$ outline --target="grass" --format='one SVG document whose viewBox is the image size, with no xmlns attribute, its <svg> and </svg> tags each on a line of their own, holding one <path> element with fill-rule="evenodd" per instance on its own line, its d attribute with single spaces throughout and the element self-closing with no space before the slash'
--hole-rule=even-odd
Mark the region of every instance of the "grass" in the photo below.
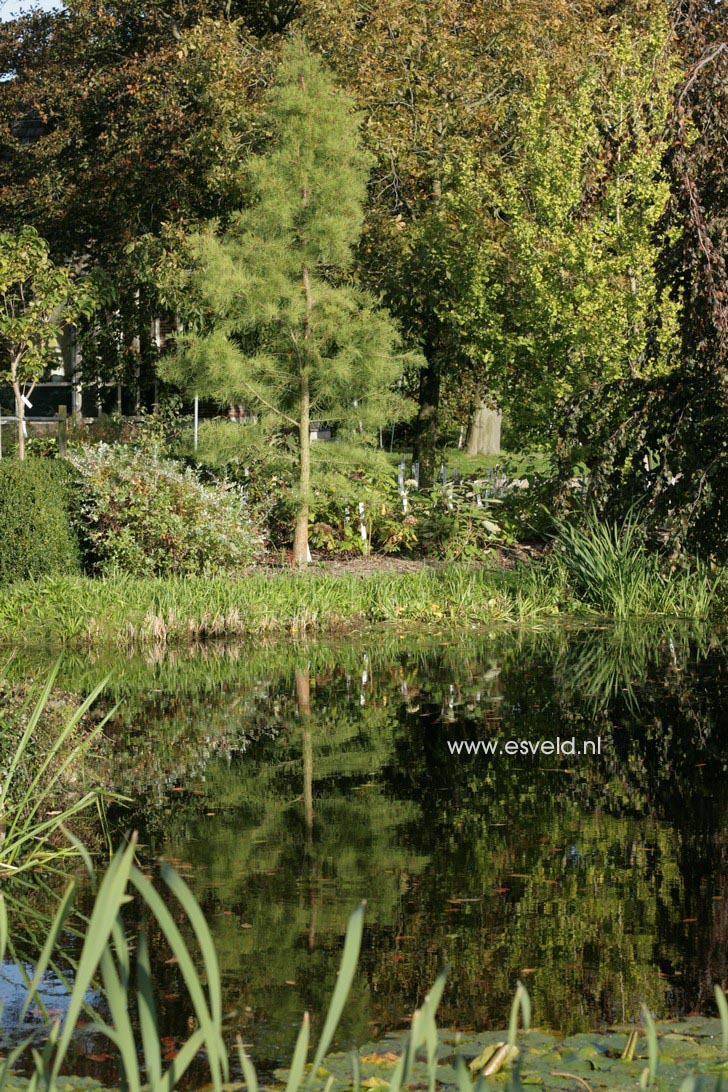
<svg viewBox="0 0 728 1092">
<path fill-rule="evenodd" d="M 706 566 L 696 562 L 673 573 L 666 572 L 657 554 L 646 547 L 639 521 L 632 513 L 620 524 L 603 521 L 592 511 L 586 513 L 580 524 L 557 521 L 554 548 L 556 567 L 562 567 L 565 580 L 580 602 L 598 612 L 621 620 L 636 616 L 667 615 L 682 617 L 706 617 L 713 613 L 725 582 L 723 578 L 713 578 Z"/>
<path fill-rule="evenodd" d="M 54 576 L 9 586 L 0 602 L 0 643 L 17 647 L 108 646 L 128 650 L 138 647 L 182 645 L 216 638 L 343 633 L 382 623 L 404 630 L 428 625 L 457 628 L 538 621 L 565 613 L 619 617 L 659 615 L 693 618 L 719 616 L 724 584 L 699 567 L 669 578 L 661 574 L 647 555 L 633 558 L 629 548 L 609 552 L 580 532 L 569 532 L 557 549 L 554 560 L 507 570 L 454 564 L 405 573 L 333 574 L 258 573 L 240 578 L 149 578 L 121 575 L 104 579 Z"/>
<path fill-rule="evenodd" d="M 241 578 L 209 578 L 163 579 L 122 576 L 104 579 L 50 578 L 20 583 L 6 589 L 0 605 L 0 642 L 15 645 L 89 645 L 109 643 L 121 648 L 153 644 L 179 644 L 219 637 L 336 632 L 374 623 L 393 623 L 397 625 L 513 623 L 555 612 L 556 608 L 546 583 L 527 573 L 453 565 L 404 574 L 334 575 L 312 573 L 301 576 L 256 574 Z"/>
</svg>

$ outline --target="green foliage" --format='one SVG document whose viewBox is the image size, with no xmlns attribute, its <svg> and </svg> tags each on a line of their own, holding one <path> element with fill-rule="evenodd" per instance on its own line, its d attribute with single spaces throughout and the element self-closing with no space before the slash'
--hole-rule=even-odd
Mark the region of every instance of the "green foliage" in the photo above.
<svg viewBox="0 0 728 1092">
<path fill-rule="evenodd" d="M 0 819 L 3 835 L 0 851 L 0 876 L 15 876 L 30 869 L 44 868 L 66 857 L 78 855 L 76 839 L 58 841 L 59 832 L 65 833 L 65 825 L 90 808 L 100 806 L 104 796 L 109 796 L 96 781 L 89 786 L 85 767 L 98 742 L 108 717 L 99 720 L 90 730 L 85 727 L 85 718 L 104 687 L 105 681 L 95 687 L 85 701 L 59 722 L 54 713 L 60 702 L 53 689 L 59 666 L 57 661 L 43 688 L 18 696 L 0 676 L 0 725 L 2 729 L 0 744 Z"/>
<path fill-rule="evenodd" d="M 621 524 L 602 521 L 592 508 L 579 523 L 557 521 L 554 553 L 578 599 L 598 611 L 618 618 L 659 613 L 693 617 L 709 614 L 717 589 L 717 582 L 700 563 L 685 570 L 671 573 L 664 570 L 660 556 L 645 543 L 644 528 L 634 510 Z"/>
<path fill-rule="evenodd" d="M 370 623 L 390 622 L 400 625 L 514 622 L 559 612 L 554 589 L 546 571 L 525 569 L 509 571 L 454 564 L 423 568 L 416 572 L 334 576 L 314 572 L 304 580 L 292 574 L 250 574 L 242 581 L 223 576 L 158 579 L 116 575 L 100 580 L 59 578 L 11 586 L 0 601 L 0 642 L 51 645 L 63 644 L 129 646 L 178 645 L 214 637 L 335 631 Z"/>
<path fill-rule="evenodd" d="M 122 444 L 112 447 L 103 443 L 71 452 L 70 460 L 82 482 L 81 519 L 91 563 L 97 572 L 124 571 L 148 575 L 186 575 L 224 571 L 234 573 L 252 564 L 261 543 L 252 527 L 244 502 L 236 486 L 205 486 L 191 470 L 183 470 L 151 449 L 137 449 Z"/>
<path fill-rule="evenodd" d="M 412 481 L 405 481 L 406 506 L 400 493 L 393 458 L 382 450 L 362 443 L 339 440 L 312 444 L 313 483 L 309 505 L 309 534 L 312 547 L 334 554 L 384 553 L 423 556 L 430 558 L 482 560 L 488 549 L 502 538 L 498 517 L 492 507 L 477 505 L 478 484 L 463 482 L 416 492 Z M 196 460 L 216 474 L 241 484 L 257 520 L 267 527 L 271 545 L 278 549 L 290 543 L 296 508 L 294 452 L 285 437 L 253 424 L 240 427 L 224 422 L 211 422 L 201 425 Z M 365 540 L 361 534 L 362 522 L 368 534 Z M 190 443 L 183 449 L 190 455 Z M 363 519 L 358 505 L 363 505 Z"/>
<path fill-rule="evenodd" d="M 686 4 L 680 20 L 680 43 L 686 69 L 669 122 L 671 197 L 666 216 L 670 239 L 661 264 L 661 280 L 679 304 L 680 364 L 669 374 L 631 378 L 623 382 L 599 384 L 560 408 L 560 471 L 566 481 L 575 460 L 584 461 L 590 469 L 589 497 L 604 518 L 620 520 L 637 503 L 652 540 L 668 550 L 675 564 L 695 554 L 708 561 L 726 560 L 728 539 L 728 275 L 725 207 L 728 200 L 728 133 L 728 51 L 725 44 L 728 13 L 724 5 Z"/>
<path fill-rule="evenodd" d="M 18 418 L 18 449 L 20 458 L 24 459 L 24 439 L 23 422 L 27 401 L 49 365 L 56 357 L 58 340 L 65 325 L 83 316 L 90 317 L 98 303 L 99 293 L 90 280 L 78 280 L 70 270 L 52 262 L 47 244 L 32 227 L 23 227 L 17 235 L 0 233 L 0 379 L 12 383 L 15 402 L 15 413 Z"/>
<path fill-rule="evenodd" d="M 74 523 L 78 501 L 74 477 L 68 464 L 59 460 L 30 458 L 21 462 L 5 458 L 0 463 L 0 584 L 47 574 L 75 573 L 80 571 L 80 550 Z"/>
<path fill-rule="evenodd" d="M 192 393 L 251 405 L 258 412 L 296 431 L 299 456 L 296 553 L 298 563 L 305 563 L 308 500 L 310 495 L 309 420 L 323 419 L 360 432 L 396 416 L 396 400 L 389 391 L 406 362 L 399 352 L 400 335 L 394 322 L 371 295 L 356 288 L 347 280 L 362 222 L 369 158 L 360 147 L 357 123 L 349 99 L 338 91 L 320 63 L 298 38 L 287 44 L 269 104 L 273 143 L 268 153 L 250 159 L 246 167 L 254 202 L 221 227 L 214 223 L 189 242 L 194 268 L 180 306 L 189 313 L 189 298 L 205 318 L 179 340 L 179 352 L 162 366 L 162 375 Z"/>
<path fill-rule="evenodd" d="M 148 878 L 134 864 L 136 844 L 134 837 L 128 846 L 115 854 L 105 874 L 101 878 L 76 967 L 68 1005 L 62 1022 L 54 1024 L 42 1051 L 34 1049 L 34 1037 L 26 1038 L 11 1050 L 0 1066 L 0 1090 L 15 1087 L 12 1069 L 21 1059 L 29 1063 L 34 1075 L 30 1086 L 60 1092 L 67 1080 L 60 1075 L 80 1015 L 88 1010 L 86 995 L 100 974 L 109 1011 L 110 1023 L 98 1017 L 87 1029 L 105 1036 L 118 1054 L 126 1089 L 139 1092 L 145 1082 L 159 1092 L 173 1092 L 201 1048 L 206 1050 L 212 1089 L 220 1092 L 228 1076 L 227 1056 L 222 1036 L 222 1007 L 217 959 L 204 916 L 186 885 L 168 865 L 162 868 L 162 878 L 177 902 L 195 937 L 201 955 L 202 971 L 198 967 L 173 915 Z M 168 944 L 178 965 L 195 1015 L 195 1029 L 165 1070 L 157 1026 L 157 1014 L 146 927 L 133 944 L 126 933 L 121 911 L 131 898 L 139 899 Z M 74 904 L 77 884 L 72 880 L 64 894 L 28 988 L 23 1014 L 27 1012 L 52 960 L 62 954 L 63 935 Z M 9 927 L 1 895 L 2 929 L 0 933 L 0 959 L 4 959 Z M 131 1012 L 138 1014 L 140 1034 L 134 1032 Z M 131 952 L 136 949 L 133 979 Z"/>
</svg>

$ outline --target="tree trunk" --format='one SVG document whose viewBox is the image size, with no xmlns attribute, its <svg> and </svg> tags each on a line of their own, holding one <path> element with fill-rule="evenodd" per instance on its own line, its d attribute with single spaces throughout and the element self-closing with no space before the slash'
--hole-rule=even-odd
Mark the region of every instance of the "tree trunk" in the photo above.
<svg viewBox="0 0 728 1092">
<path fill-rule="evenodd" d="M 415 433 L 413 459 L 419 462 L 420 472 L 420 485 L 429 486 L 434 482 L 436 466 L 436 454 L 438 435 L 438 416 L 441 380 L 439 369 L 434 363 L 429 362 L 421 374 L 419 397 L 419 409 L 415 424 Z"/>
<path fill-rule="evenodd" d="M 304 350 L 300 359 L 301 375 L 299 425 L 300 460 L 299 483 L 300 497 L 295 529 L 294 546 L 294 565 L 299 569 L 305 569 L 308 564 L 308 524 L 310 485 L 310 394 L 308 360 L 308 352 L 311 333 L 311 319 L 313 311 L 313 301 L 309 271 L 305 263 L 302 267 L 302 281 L 306 304 L 306 314 L 304 328 Z M 308 202 L 308 191 L 303 189 L 302 204 L 305 209 Z"/>
<path fill-rule="evenodd" d="M 15 399 L 18 434 L 18 457 L 21 461 L 25 459 L 25 440 L 24 429 L 25 407 L 22 397 L 20 386 L 16 380 L 12 383 Z"/>
<path fill-rule="evenodd" d="M 308 561 L 308 529 L 310 478 L 310 396 L 308 371 L 305 366 L 301 375 L 301 390 L 299 432 L 300 454 L 299 479 L 300 500 L 296 520 L 294 544 L 294 565 L 300 569 L 306 568 Z"/>
<path fill-rule="evenodd" d="M 501 413 L 482 400 L 472 418 L 468 435 L 466 449 L 467 455 L 488 455 L 500 453 Z"/>
</svg>

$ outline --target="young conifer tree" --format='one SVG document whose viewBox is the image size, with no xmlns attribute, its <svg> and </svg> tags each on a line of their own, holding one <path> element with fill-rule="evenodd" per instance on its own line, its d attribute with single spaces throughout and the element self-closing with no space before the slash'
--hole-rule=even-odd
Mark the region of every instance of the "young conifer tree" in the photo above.
<svg viewBox="0 0 728 1092">
<path fill-rule="evenodd" d="M 214 223 L 192 240 L 194 267 L 188 287 L 203 317 L 196 330 L 181 337 L 177 355 L 164 368 L 164 375 L 202 396 L 246 404 L 260 413 L 295 430 L 299 448 L 299 487 L 294 546 L 294 564 L 306 566 L 311 479 L 310 420 L 322 419 L 359 432 L 393 419 L 392 385 L 402 373 L 404 362 L 397 325 L 372 296 L 354 285 L 350 273 L 354 247 L 361 233 L 370 159 L 360 146 L 357 118 L 350 99 L 341 93 L 302 40 L 293 38 L 284 49 L 277 80 L 269 95 L 270 149 L 247 164 L 252 201 L 223 227 Z"/>
</svg>

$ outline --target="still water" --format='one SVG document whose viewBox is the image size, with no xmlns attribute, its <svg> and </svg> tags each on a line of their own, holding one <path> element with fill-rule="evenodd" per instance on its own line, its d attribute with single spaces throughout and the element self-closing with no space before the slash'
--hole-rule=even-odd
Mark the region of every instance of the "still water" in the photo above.
<svg viewBox="0 0 728 1092">
<path fill-rule="evenodd" d="M 172 861 L 203 906 L 220 957 L 230 1040 L 239 1031 L 260 1068 L 269 1071 L 289 1057 L 303 1010 L 320 1021 L 333 989 L 348 914 L 366 898 L 366 925 L 359 972 L 337 1041 L 343 1049 L 403 1025 L 445 963 L 451 967 L 439 1023 L 464 1028 L 503 1027 L 518 978 L 530 989 L 535 1023 L 569 1033 L 633 1019 L 644 1000 L 661 1017 L 711 1009 L 714 981 L 726 985 L 728 946 L 728 637 L 714 632 L 641 626 L 637 628 L 510 630 L 478 636 L 411 639 L 379 633 L 356 644 L 218 648 L 110 663 L 66 660 L 62 685 L 82 693 L 112 667 L 109 697 L 120 704 L 110 725 L 113 784 L 132 801 L 110 815 L 115 839 L 137 828 L 144 862 Z M 178 969 L 160 943 L 153 954 L 168 1042 L 188 1037 L 190 1018 Z M 468 754 L 462 741 L 484 741 L 495 753 Z"/>
</svg>

